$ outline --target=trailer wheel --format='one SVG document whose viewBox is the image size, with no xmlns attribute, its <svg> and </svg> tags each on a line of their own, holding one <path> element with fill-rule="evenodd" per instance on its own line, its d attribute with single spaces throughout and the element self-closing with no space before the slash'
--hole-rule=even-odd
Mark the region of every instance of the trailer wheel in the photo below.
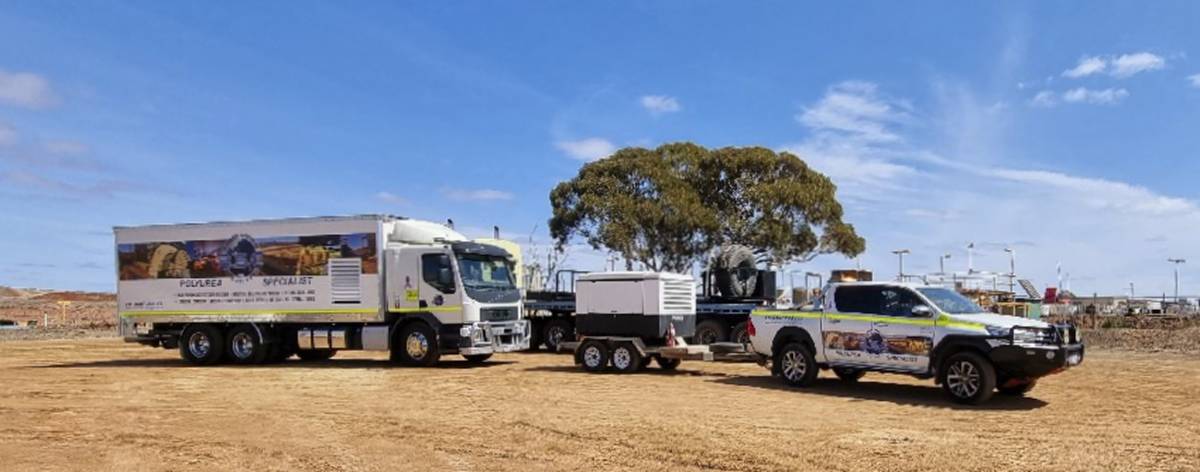
<svg viewBox="0 0 1200 472">
<path fill-rule="evenodd" d="M 586 371 L 593 372 L 599 372 L 604 371 L 607 367 L 610 359 L 608 347 L 601 342 L 594 340 L 586 340 L 578 348 L 576 352 L 576 363 L 581 365 Z"/>
<path fill-rule="evenodd" d="M 224 352 L 224 341 L 221 331 L 215 326 L 204 324 L 189 325 L 183 332 L 179 343 L 181 356 L 186 362 L 196 365 L 212 365 L 218 363 L 222 360 Z"/>
<path fill-rule="evenodd" d="M 792 342 L 786 345 L 778 352 L 776 362 L 782 377 L 788 384 L 798 387 L 805 387 L 811 385 L 817 377 L 818 371 L 813 354 L 804 344 Z"/>
<path fill-rule="evenodd" d="M 642 356 L 634 345 L 629 342 L 621 342 L 616 345 L 611 354 L 612 358 L 612 364 L 615 370 L 620 373 L 635 373 L 642 367 Z"/>
<path fill-rule="evenodd" d="M 705 345 L 729 341 L 728 328 L 725 324 L 715 320 L 709 320 L 702 321 L 696 325 L 695 332 L 692 338 L 692 344 Z"/>
<path fill-rule="evenodd" d="M 659 356 L 655 359 L 658 364 L 660 368 L 666 371 L 673 371 L 678 368 L 681 363 L 681 359 L 673 358 L 667 358 Z"/>
<path fill-rule="evenodd" d="M 475 364 L 479 364 L 484 362 L 493 356 L 490 354 L 478 354 L 476 355 L 464 355 L 463 357 L 470 363 Z"/>
<path fill-rule="evenodd" d="M 836 367 L 832 369 L 839 379 L 850 384 L 856 382 L 864 376 L 866 372 L 863 370 L 844 367 Z"/>
<path fill-rule="evenodd" d="M 941 378 L 944 391 L 957 403 L 977 405 L 985 402 L 991 398 L 996 388 L 996 374 L 994 368 L 990 362 L 978 354 L 968 351 L 963 351 L 949 357 L 941 370 Z"/>
<path fill-rule="evenodd" d="M 739 344 L 750 344 L 750 340 L 747 321 L 744 321 L 734 326 L 730 336 L 730 340 Z"/>
<path fill-rule="evenodd" d="M 412 366 L 431 366 L 437 363 L 440 357 L 440 351 L 436 334 L 433 329 L 423 322 L 418 321 L 407 324 L 402 330 L 399 337 L 392 347 L 393 351 L 393 359 L 397 360 L 402 364 Z"/>
<path fill-rule="evenodd" d="M 257 329 L 250 325 L 237 325 L 227 333 L 226 346 L 228 359 L 237 364 L 260 364 L 266 361 L 269 349 L 260 336 Z"/>
<path fill-rule="evenodd" d="M 544 332 L 542 338 L 548 350 L 552 352 L 557 352 L 561 343 L 574 340 L 574 331 L 570 323 L 562 319 L 555 319 L 546 323 Z"/>
<path fill-rule="evenodd" d="M 322 361 L 331 359 L 336 354 L 337 350 L 329 349 L 325 349 L 311 350 L 306 349 L 302 350 L 298 350 L 296 353 L 300 360 L 305 361 Z"/>
</svg>

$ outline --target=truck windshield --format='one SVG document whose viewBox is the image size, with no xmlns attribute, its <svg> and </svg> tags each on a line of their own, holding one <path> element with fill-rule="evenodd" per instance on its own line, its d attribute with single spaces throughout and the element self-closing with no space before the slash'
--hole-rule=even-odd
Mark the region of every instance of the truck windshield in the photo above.
<svg viewBox="0 0 1200 472">
<path fill-rule="evenodd" d="M 981 313 L 985 311 L 970 300 L 955 291 L 949 289 L 936 287 L 918 287 L 917 290 L 935 304 L 941 311 L 952 314 L 964 314 Z"/>
<path fill-rule="evenodd" d="M 475 289 L 491 289 L 510 290 L 516 288 L 513 275 L 512 264 L 505 258 L 472 254 L 462 254 L 457 257 L 464 286 Z"/>
</svg>

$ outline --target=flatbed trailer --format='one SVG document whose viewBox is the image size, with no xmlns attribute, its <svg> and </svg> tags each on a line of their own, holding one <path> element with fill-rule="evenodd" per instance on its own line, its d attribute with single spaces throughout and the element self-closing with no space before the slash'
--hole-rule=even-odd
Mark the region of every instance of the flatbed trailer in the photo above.
<svg viewBox="0 0 1200 472">
<path fill-rule="evenodd" d="M 573 353 L 575 357 L 575 363 L 590 372 L 602 372 L 610 369 L 618 373 L 634 373 L 649 366 L 651 361 L 655 362 L 664 370 L 674 370 L 685 360 L 715 362 L 766 362 L 763 358 L 749 349 L 747 345 L 729 342 L 706 345 L 689 345 L 682 339 L 678 339 L 676 345 L 649 345 L 642 338 L 621 336 L 584 336 L 578 341 L 562 342 L 558 351 Z"/>
</svg>

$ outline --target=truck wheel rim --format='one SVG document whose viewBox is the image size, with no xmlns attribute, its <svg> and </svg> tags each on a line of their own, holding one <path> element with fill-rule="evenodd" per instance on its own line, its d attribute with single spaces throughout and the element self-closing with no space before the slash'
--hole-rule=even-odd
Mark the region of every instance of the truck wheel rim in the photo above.
<svg viewBox="0 0 1200 472">
<path fill-rule="evenodd" d="M 711 330 L 705 329 L 698 332 L 696 336 L 699 342 L 696 344 L 712 344 L 716 342 L 716 333 Z"/>
<path fill-rule="evenodd" d="M 632 361 L 632 357 L 627 348 L 622 347 L 615 350 L 613 354 L 613 363 L 616 368 L 623 370 L 629 367 Z"/>
<path fill-rule="evenodd" d="M 548 330 L 547 335 L 547 344 L 551 347 L 557 347 L 565 336 L 565 331 L 560 327 L 553 327 Z"/>
<path fill-rule="evenodd" d="M 231 345 L 233 353 L 238 359 L 247 359 L 254 355 L 254 343 L 252 338 L 248 333 L 240 332 L 235 334 L 232 340 Z"/>
<path fill-rule="evenodd" d="M 961 398 L 969 398 L 975 395 L 979 391 L 980 377 L 979 372 L 972 363 L 966 361 L 962 361 L 951 365 L 948 371 L 946 381 L 949 388 L 954 395 Z"/>
<path fill-rule="evenodd" d="M 428 351 L 428 341 L 423 333 L 415 332 L 409 335 L 406 341 L 406 352 L 411 358 L 418 359 L 423 359 L 426 355 Z"/>
<path fill-rule="evenodd" d="M 782 369 L 786 378 L 790 380 L 799 380 L 806 374 L 807 366 L 801 354 L 796 351 L 789 351 L 784 354 Z"/>
<path fill-rule="evenodd" d="M 584 350 L 584 360 L 585 364 L 589 367 L 599 367 L 601 359 L 601 354 L 598 348 L 594 346 L 590 346 Z"/>
<path fill-rule="evenodd" d="M 207 357 L 211 349 L 211 341 L 207 334 L 199 331 L 192 333 L 188 340 L 188 348 L 193 357 L 199 358 L 203 358 Z"/>
</svg>

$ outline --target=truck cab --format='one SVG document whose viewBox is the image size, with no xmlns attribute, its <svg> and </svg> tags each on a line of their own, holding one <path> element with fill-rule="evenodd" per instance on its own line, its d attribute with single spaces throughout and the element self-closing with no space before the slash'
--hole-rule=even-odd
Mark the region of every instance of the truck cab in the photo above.
<svg viewBox="0 0 1200 472">
<path fill-rule="evenodd" d="M 971 404 L 985 403 L 996 392 L 1019 396 L 1031 390 L 1038 379 L 1082 363 L 1084 347 L 1076 329 L 1069 325 L 1051 325 L 1042 321 L 989 313 L 954 290 L 938 286 L 888 282 L 853 282 L 828 284 L 818 302 L 804 310 L 758 309 L 751 316 L 751 345 L 771 370 L 789 384 L 802 387 L 814 383 L 819 369 L 831 369 L 842 380 L 854 382 L 868 372 L 892 372 L 934 379 L 954 401 Z"/>
</svg>

